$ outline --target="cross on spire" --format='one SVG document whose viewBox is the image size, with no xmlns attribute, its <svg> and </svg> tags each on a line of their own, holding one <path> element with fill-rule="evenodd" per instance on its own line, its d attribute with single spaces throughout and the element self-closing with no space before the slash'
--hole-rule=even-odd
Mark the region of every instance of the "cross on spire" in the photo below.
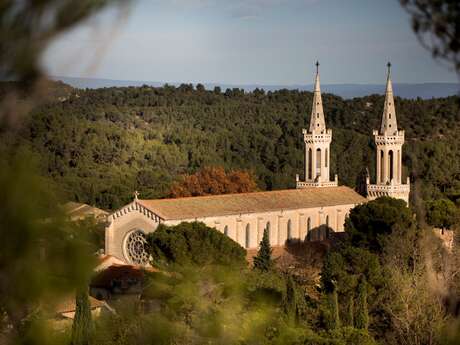
<svg viewBox="0 0 460 345">
<path fill-rule="evenodd" d="M 320 64 L 318 60 L 315 65 L 316 65 L 316 71 L 318 75 L 319 72 L 319 66 Z"/>
<path fill-rule="evenodd" d="M 388 73 L 388 77 L 390 75 L 391 67 L 391 62 L 388 62 L 387 65 Z"/>
<path fill-rule="evenodd" d="M 139 192 L 137 190 L 133 193 L 134 196 L 134 200 L 138 200 Z"/>
</svg>

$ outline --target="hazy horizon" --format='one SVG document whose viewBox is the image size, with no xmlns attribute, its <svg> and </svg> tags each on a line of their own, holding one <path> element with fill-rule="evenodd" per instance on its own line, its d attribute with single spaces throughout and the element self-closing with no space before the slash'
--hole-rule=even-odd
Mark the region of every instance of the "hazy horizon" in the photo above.
<svg viewBox="0 0 460 345">
<path fill-rule="evenodd" d="M 133 2 L 129 11 L 120 17 L 114 9 L 107 10 L 57 39 L 49 48 L 42 62 L 49 74 L 63 77 L 191 83 L 270 85 L 303 85 L 312 83 L 316 60 L 320 60 L 322 84 L 383 84 L 385 79 L 386 61 L 393 62 L 393 81 L 397 83 L 428 83 L 437 82 L 458 83 L 457 74 L 432 58 L 430 53 L 421 46 L 411 28 L 409 15 L 401 8 L 398 1 L 352 0 L 345 2 L 337 0 L 237 0 L 230 3 L 219 0 L 141 0 Z"/>
</svg>

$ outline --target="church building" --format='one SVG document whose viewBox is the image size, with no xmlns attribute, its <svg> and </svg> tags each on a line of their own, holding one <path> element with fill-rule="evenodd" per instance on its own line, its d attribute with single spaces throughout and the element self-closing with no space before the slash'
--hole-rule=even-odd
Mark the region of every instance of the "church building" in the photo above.
<svg viewBox="0 0 460 345">
<path fill-rule="evenodd" d="M 154 232 L 160 224 L 176 225 L 182 222 L 199 221 L 220 231 L 247 249 L 257 248 L 262 238 L 265 228 L 269 233 L 270 244 L 274 246 L 284 245 L 289 240 L 322 240 L 329 231 L 339 232 L 344 231 L 345 220 L 350 210 L 359 204 L 364 203 L 368 200 L 347 186 L 338 186 L 337 174 L 331 182 L 330 175 L 330 146 L 332 139 L 332 130 L 327 128 L 324 114 L 320 88 L 319 65 L 317 62 L 312 109 L 308 129 L 303 129 L 303 137 L 305 145 L 305 162 L 303 180 L 296 176 L 296 189 L 169 199 L 143 200 L 138 198 L 137 192 L 132 202 L 109 215 L 105 238 L 105 253 L 131 264 L 148 264 L 149 256 L 144 247 L 146 234 Z M 371 198 L 386 195 L 407 197 L 409 189 L 407 185 L 401 185 L 401 147 L 404 140 L 404 132 L 397 129 L 391 86 L 391 82 L 388 75 L 386 102 L 381 130 L 375 133 L 378 161 L 378 176 L 376 185 L 370 185 L 368 180 L 367 189 Z"/>
</svg>

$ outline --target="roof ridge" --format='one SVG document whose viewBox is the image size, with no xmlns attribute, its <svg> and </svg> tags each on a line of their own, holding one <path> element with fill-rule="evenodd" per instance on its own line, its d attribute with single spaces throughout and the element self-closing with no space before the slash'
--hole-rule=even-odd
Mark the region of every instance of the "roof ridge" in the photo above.
<svg viewBox="0 0 460 345">
<path fill-rule="evenodd" d="M 340 185 L 342 186 L 326 187 L 319 188 L 317 187 L 313 187 L 298 189 L 282 189 L 278 190 L 258 191 L 251 192 L 233 193 L 218 194 L 214 194 L 195 196 L 180 197 L 176 198 L 152 199 L 138 199 L 139 202 L 146 201 L 171 201 L 189 199 L 197 199 L 212 198 L 234 196 L 250 195 L 261 194 L 279 192 L 299 192 L 325 190 L 330 190 L 334 189 L 343 188 L 352 189 L 348 186 Z"/>
</svg>

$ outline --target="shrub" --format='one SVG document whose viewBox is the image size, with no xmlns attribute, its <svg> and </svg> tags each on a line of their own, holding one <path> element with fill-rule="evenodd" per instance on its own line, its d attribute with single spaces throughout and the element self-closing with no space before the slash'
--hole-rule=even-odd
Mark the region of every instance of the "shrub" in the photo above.
<svg viewBox="0 0 460 345">
<path fill-rule="evenodd" d="M 215 229 L 211 228 L 200 222 L 184 222 L 176 226 L 170 226 L 160 225 L 156 231 L 148 236 L 149 248 L 155 264 L 194 264 L 198 265 L 213 264 L 229 265 L 239 267 L 243 267 L 246 263 L 245 257 L 246 251 L 237 243 Z"/>
</svg>

